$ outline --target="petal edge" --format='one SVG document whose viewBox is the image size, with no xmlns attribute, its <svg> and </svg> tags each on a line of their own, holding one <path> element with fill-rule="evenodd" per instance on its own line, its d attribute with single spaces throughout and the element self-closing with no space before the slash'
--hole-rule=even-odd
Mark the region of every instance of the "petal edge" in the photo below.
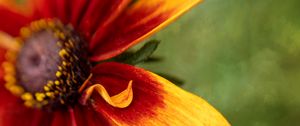
<svg viewBox="0 0 300 126">
<path fill-rule="evenodd" d="M 140 42 L 161 29 L 172 22 L 176 19 L 181 15 L 186 12 L 194 6 L 203 1 L 201 0 L 150 0 L 152 1 L 146 0 L 138 0 L 137 2 L 127 8 L 123 14 L 117 18 L 111 27 L 107 30 L 107 34 L 103 38 L 103 32 L 97 33 L 97 31 L 91 41 L 92 45 L 89 46 L 92 51 L 92 55 L 91 60 L 96 61 L 104 60 L 110 58 L 119 54 L 126 50 L 130 47 Z M 101 32 L 101 29 L 97 30 Z"/>
<path fill-rule="evenodd" d="M 134 96 L 133 102 L 126 108 L 122 109 L 114 108 L 108 105 L 97 95 L 92 96 L 94 102 L 91 103 L 95 110 L 102 114 L 107 120 L 115 125 L 171 125 L 189 125 L 212 126 L 226 126 L 230 125 L 222 115 L 204 100 L 177 87 L 167 80 L 157 75 L 145 70 L 124 64 L 114 63 L 105 63 L 97 66 L 93 71 L 94 76 L 93 81 L 103 84 L 110 94 L 114 94 L 120 90 L 124 90 L 129 79 L 134 82 L 133 88 Z"/>
</svg>

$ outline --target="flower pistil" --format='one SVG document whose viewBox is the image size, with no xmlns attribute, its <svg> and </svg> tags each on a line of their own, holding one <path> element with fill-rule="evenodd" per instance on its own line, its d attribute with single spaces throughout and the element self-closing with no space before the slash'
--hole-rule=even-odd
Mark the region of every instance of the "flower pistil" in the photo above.
<svg viewBox="0 0 300 126">
<path fill-rule="evenodd" d="M 54 19 L 44 19 L 32 22 L 29 26 L 21 29 L 21 34 L 18 38 L 20 45 L 20 49 L 16 51 L 14 50 L 9 50 L 6 55 L 6 62 L 3 63 L 5 74 L 6 88 L 23 99 L 26 106 L 30 107 L 45 108 L 50 108 L 50 109 L 62 106 L 70 105 L 77 101 L 80 94 L 78 91 L 80 87 L 88 77 L 90 73 L 91 66 L 88 60 L 87 45 L 83 38 L 69 25 L 65 26 L 59 21 Z"/>
</svg>

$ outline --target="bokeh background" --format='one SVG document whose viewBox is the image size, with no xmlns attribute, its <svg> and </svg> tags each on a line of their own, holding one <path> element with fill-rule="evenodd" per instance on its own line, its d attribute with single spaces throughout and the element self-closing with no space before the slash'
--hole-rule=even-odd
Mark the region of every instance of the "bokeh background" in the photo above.
<svg viewBox="0 0 300 126">
<path fill-rule="evenodd" d="M 184 80 L 185 84 L 181 87 L 204 98 L 219 110 L 229 121 L 234 126 L 293 126 L 300 125 L 300 55 L 300 0 L 206 0 L 203 4 L 199 5 L 174 23 L 153 37 L 162 41 L 155 55 L 164 57 L 163 61 L 158 63 L 139 65 L 153 71 L 169 73 Z"/>
<path fill-rule="evenodd" d="M 151 38 L 163 41 L 154 55 L 165 58 L 161 62 L 150 64 L 141 64 L 138 66 L 160 73 L 167 73 L 184 80 L 183 88 L 193 93 L 202 97 L 218 109 L 228 120 L 234 126 L 295 126 L 300 125 L 300 64 L 300 0 L 206 0 L 204 3 L 194 8 L 174 23 Z"/>
</svg>

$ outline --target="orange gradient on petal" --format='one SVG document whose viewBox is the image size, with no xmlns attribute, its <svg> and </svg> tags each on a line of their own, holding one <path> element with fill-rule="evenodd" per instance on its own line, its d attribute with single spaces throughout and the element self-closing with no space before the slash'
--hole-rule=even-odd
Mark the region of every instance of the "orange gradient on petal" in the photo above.
<svg viewBox="0 0 300 126">
<path fill-rule="evenodd" d="M 0 6 L 6 7 L 7 8 L 13 11 L 21 14 L 28 15 L 32 14 L 33 10 L 33 8 L 35 0 L 25 0 L 24 2 L 18 3 L 17 4 L 16 0 L 0 0 Z"/>
<path fill-rule="evenodd" d="M 132 13 L 134 16 L 136 12 L 141 12 L 148 11 L 152 9 L 156 9 L 148 15 L 132 25 L 126 26 L 126 29 L 129 30 L 133 28 L 136 28 L 140 26 L 145 24 L 150 25 L 154 25 L 150 23 L 157 23 L 157 22 L 153 20 L 157 20 L 159 17 L 160 19 L 160 24 L 159 24 L 149 31 L 142 35 L 137 35 L 137 38 L 132 41 L 131 40 L 128 44 L 121 47 L 116 47 L 116 49 L 111 51 L 103 52 L 100 53 L 102 54 L 91 56 L 91 60 L 95 61 L 99 61 L 107 59 L 119 54 L 123 52 L 134 45 L 142 41 L 153 34 L 165 27 L 169 24 L 176 20 L 179 16 L 183 14 L 193 7 L 202 2 L 204 1 L 202 0 L 139 0 L 127 9 L 125 14 L 129 15 L 129 17 Z M 95 39 L 96 42 L 99 39 Z M 135 36 L 134 33 L 133 36 Z"/>
<path fill-rule="evenodd" d="M 94 110 L 102 114 L 112 125 L 133 126 L 163 126 L 167 125 L 178 126 L 230 126 L 226 119 L 215 108 L 200 97 L 192 94 L 178 87 L 167 80 L 155 74 L 143 69 L 128 65 L 111 62 L 107 63 L 98 64 L 92 71 L 94 75 L 93 82 L 103 83 L 109 93 L 116 94 L 125 88 L 127 80 L 131 80 L 135 83 L 132 88 L 134 92 L 134 98 L 131 104 L 127 107 L 122 109 L 116 108 L 106 104 L 106 103 L 99 95 L 95 94 L 90 98 L 94 99 L 90 102 L 94 109 Z"/>
<path fill-rule="evenodd" d="M 112 121 L 115 125 L 124 126 L 136 126 L 140 125 L 147 126 L 163 126 L 167 125 L 178 126 L 230 126 L 226 119 L 214 108 L 211 105 L 201 98 L 197 96 L 183 90 L 173 84 L 169 81 L 153 73 L 149 72 L 149 76 L 152 80 L 156 80 L 158 84 L 159 83 L 163 84 L 163 90 L 166 92 L 162 92 L 164 106 L 158 106 L 154 109 L 155 117 L 145 115 L 141 117 L 138 121 L 133 124 L 126 122 L 124 122 L 112 117 Z"/>
<path fill-rule="evenodd" d="M 158 4 L 159 3 L 161 4 L 159 8 L 159 11 L 155 12 L 158 13 L 153 15 L 155 15 L 160 14 L 165 12 L 169 12 L 171 16 L 165 21 L 163 22 L 158 26 L 146 34 L 135 40 L 132 44 L 134 44 L 142 40 L 160 30 L 171 23 L 175 20 L 181 15 L 186 12 L 190 9 L 195 6 L 201 2 L 203 2 L 203 0 L 139 0 L 139 2 L 129 11 L 133 11 L 137 9 L 145 8 L 154 6 Z"/>
</svg>

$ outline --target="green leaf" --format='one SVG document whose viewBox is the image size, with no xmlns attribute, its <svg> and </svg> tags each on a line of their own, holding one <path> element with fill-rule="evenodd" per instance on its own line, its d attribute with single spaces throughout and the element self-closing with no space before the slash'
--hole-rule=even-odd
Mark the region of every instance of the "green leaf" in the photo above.
<svg viewBox="0 0 300 126">
<path fill-rule="evenodd" d="M 149 56 L 151 57 L 147 57 L 149 58 L 145 60 L 144 63 L 154 63 L 163 61 L 163 58 L 162 57 L 154 56 Z"/>
<path fill-rule="evenodd" d="M 128 51 L 121 54 L 111 59 L 102 62 L 109 62 L 113 61 L 114 62 L 118 62 L 127 64 L 134 65 L 141 63 L 152 63 L 162 61 L 163 59 L 162 57 L 152 56 L 151 56 L 157 48 L 160 42 L 161 41 L 155 40 L 150 40 L 150 41 L 146 43 L 143 47 L 138 50 L 134 52 L 132 51 Z M 184 83 L 185 82 L 181 79 L 179 79 L 179 78 L 169 74 L 157 72 L 154 72 L 172 82 L 178 86 L 182 86 Z M 101 63 L 100 61 L 99 63 Z"/>
<path fill-rule="evenodd" d="M 116 57 L 109 61 L 114 61 L 123 63 L 128 64 L 135 65 L 139 63 L 146 62 L 152 62 L 159 61 L 163 58 L 155 57 L 150 57 L 154 52 L 157 48 L 160 42 L 161 41 L 156 40 L 152 40 L 148 42 L 147 42 L 142 48 L 135 52 L 127 52 L 123 53 L 120 55 Z"/>
</svg>

